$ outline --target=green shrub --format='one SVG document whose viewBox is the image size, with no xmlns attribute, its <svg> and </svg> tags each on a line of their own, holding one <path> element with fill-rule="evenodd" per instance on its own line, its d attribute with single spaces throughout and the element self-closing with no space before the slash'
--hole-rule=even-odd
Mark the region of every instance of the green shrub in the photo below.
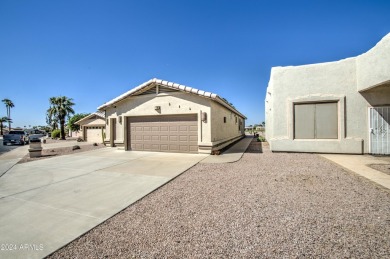
<svg viewBox="0 0 390 259">
<path fill-rule="evenodd" d="M 263 136 L 259 136 L 257 140 L 259 142 L 266 142 L 266 140 Z"/>
<path fill-rule="evenodd" d="M 60 130 L 58 129 L 54 130 L 51 132 L 51 137 L 54 138 L 59 138 L 60 136 Z"/>
</svg>

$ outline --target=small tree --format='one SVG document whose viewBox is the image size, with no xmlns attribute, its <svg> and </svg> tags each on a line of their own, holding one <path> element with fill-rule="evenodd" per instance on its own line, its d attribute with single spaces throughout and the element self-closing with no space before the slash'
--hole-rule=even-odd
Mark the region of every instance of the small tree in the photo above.
<svg viewBox="0 0 390 259">
<path fill-rule="evenodd" d="M 80 129 L 80 125 L 74 123 L 76 122 L 89 115 L 91 114 L 87 113 L 78 113 L 71 117 L 68 121 L 68 125 L 67 125 L 70 131 L 79 131 Z"/>
</svg>

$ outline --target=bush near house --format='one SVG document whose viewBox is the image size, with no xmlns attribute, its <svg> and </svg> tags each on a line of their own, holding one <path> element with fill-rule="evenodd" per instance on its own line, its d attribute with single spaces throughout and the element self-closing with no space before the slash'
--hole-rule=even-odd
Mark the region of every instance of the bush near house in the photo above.
<svg viewBox="0 0 390 259">
<path fill-rule="evenodd" d="M 56 129 L 51 132 L 51 137 L 54 138 L 59 138 L 61 133 L 60 129 Z"/>
</svg>

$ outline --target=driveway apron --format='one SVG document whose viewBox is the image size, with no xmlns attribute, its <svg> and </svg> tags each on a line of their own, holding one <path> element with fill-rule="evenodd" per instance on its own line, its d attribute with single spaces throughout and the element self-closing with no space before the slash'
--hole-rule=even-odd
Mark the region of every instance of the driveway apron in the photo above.
<svg viewBox="0 0 390 259">
<path fill-rule="evenodd" d="M 0 258 L 41 258 L 48 255 L 119 212 L 204 159 L 208 155 L 126 151 L 108 148 L 47 159 L 16 165 L 0 178 Z"/>
</svg>

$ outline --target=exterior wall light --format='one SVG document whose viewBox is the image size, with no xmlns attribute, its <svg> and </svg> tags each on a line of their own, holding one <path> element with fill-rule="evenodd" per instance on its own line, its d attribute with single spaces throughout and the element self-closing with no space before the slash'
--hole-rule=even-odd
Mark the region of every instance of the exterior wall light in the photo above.
<svg viewBox="0 0 390 259">
<path fill-rule="evenodd" d="M 201 117 L 202 121 L 206 123 L 207 121 L 207 113 L 206 112 L 202 112 L 202 116 Z"/>
<path fill-rule="evenodd" d="M 160 111 L 161 110 L 161 106 L 156 106 L 153 108 L 157 111 Z"/>
</svg>

